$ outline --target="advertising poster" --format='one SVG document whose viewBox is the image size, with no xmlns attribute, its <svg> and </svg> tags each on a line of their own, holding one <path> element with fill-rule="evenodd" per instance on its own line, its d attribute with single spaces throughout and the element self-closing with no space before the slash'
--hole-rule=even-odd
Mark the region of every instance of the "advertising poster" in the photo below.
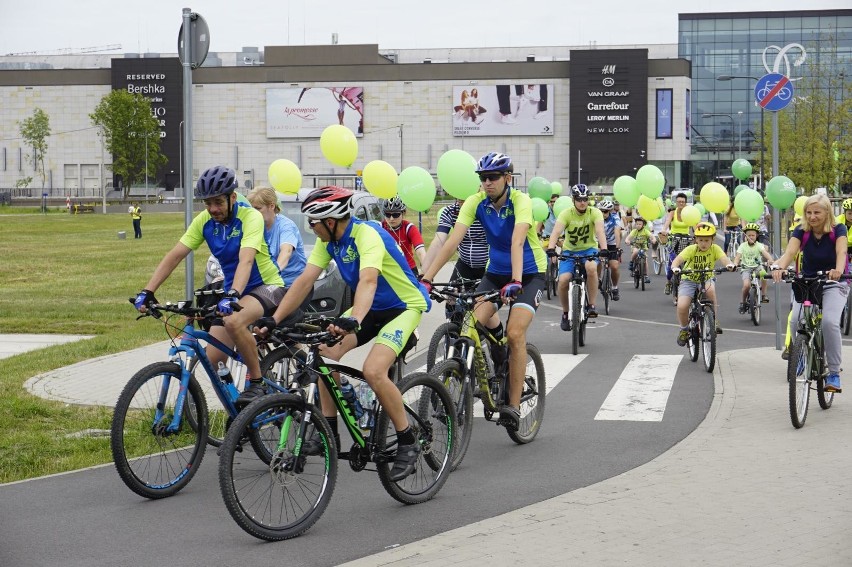
<svg viewBox="0 0 852 567">
<path fill-rule="evenodd" d="M 454 86 L 451 105 L 453 136 L 461 136 L 553 135 L 554 114 L 553 109 L 554 90 L 552 84 L 532 84 L 510 85 L 502 85 L 480 86 L 476 85 Z"/>
<path fill-rule="evenodd" d="M 295 88 L 270 88 L 266 90 L 266 118 L 268 138 L 319 138 L 326 127 L 333 124 L 345 125 L 359 137 L 363 137 L 363 87 L 314 87 L 304 88 Z"/>
<path fill-rule="evenodd" d="M 685 122 L 686 130 L 685 128 L 686 139 L 689 140 L 690 138 L 691 124 L 691 94 L 689 89 L 686 89 L 685 98 Z"/>
<path fill-rule="evenodd" d="M 661 139 L 670 139 L 673 137 L 672 118 L 672 89 L 656 89 L 656 138 Z"/>
</svg>

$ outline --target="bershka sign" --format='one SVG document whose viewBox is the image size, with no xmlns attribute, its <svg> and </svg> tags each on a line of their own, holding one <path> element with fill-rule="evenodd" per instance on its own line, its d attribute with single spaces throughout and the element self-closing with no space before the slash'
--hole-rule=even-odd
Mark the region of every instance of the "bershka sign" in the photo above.
<svg viewBox="0 0 852 567">
<path fill-rule="evenodd" d="M 625 174 L 634 174 L 633 168 L 645 164 L 640 158 L 641 151 L 645 150 L 647 129 L 647 85 L 648 53 L 645 49 L 572 51 L 570 63 L 570 143 L 571 180 L 577 180 L 577 156 L 579 150 L 582 182 L 593 183 Z"/>
<path fill-rule="evenodd" d="M 152 112 L 159 123 L 161 150 L 168 158 L 168 162 L 157 176 L 158 185 L 163 185 L 167 188 L 173 188 L 179 181 L 180 139 L 180 125 L 183 120 L 183 105 L 182 88 L 183 80 L 182 69 L 179 58 L 112 59 L 111 82 L 113 90 L 125 90 L 130 93 L 143 95 L 151 100 Z"/>
</svg>

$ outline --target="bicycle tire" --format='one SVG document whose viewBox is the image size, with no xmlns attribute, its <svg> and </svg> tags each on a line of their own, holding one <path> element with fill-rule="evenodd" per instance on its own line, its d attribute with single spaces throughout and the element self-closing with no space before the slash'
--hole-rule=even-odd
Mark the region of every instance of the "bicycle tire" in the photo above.
<svg viewBox="0 0 852 567">
<path fill-rule="evenodd" d="M 852 326 L 852 294 L 848 294 L 847 297 L 846 307 L 844 313 L 845 313 L 844 334 L 848 336 L 850 333 L 850 329 Z"/>
<path fill-rule="evenodd" d="M 806 336 L 797 334 L 793 342 L 789 353 L 787 373 L 789 396 L 789 410 L 791 421 L 794 427 L 798 429 L 804 426 L 807 417 L 810 391 L 809 377 L 812 371 L 812 358 Z"/>
<path fill-rule="evenodd" d="M 545 368 L 539 351 L 534 345 L 527 343 L 526 347 L 527 359 L 523 388 L 521 396 L 519 430 L 515 431 L 507 430 L 509 436 L 516 444 L 525 444 L 530 442 L 535 438 L 539 431 L 544 418 L 545 411 L 546 393 Z M 535 374 L 531 376 L 531 369 Z"/>
<path fill-rule="evenodd" d="M 587 323 L 588 319 L 584 317 L 580 322 L 579 342 L 579 346 L 581 347 L 585 346 L 586 342 L 586 337 Z"/>
<path fill-rule="evenodd" d="M 642 258 L 642 263 L 640 266 L 639 274 L 639 279 L 641 283 L 641 290 L 645 292 L 645 279 L 646 269 L 644 264 L 646 259 Z"/>
<path fill-rule="evenodd" d="M 692 325 L 689 329 L 689 337 L 687 341 L 687 346 L 691 362 L 696 362 L 700 355 L 700 324 L 694 321 Z M 690 315 L 691 319 L 692 315 Z"/>
<path fill-rule="evenodd" d="M 437 364 L 446 360 L 447 350 L 454 340 L 458 338 L 460 330 L 456 323 L 446 322 L 439 326 L 431 337 L 427 352 L 427 362 L 426 367 L 428 372 Z"/>
<path fill-rule="evenodd" d="M 652 259 L 653 270 L 656 275 L 660 275 L 662 266 L 662 247 L 658 244 L 656 249 L 653 250 L 651 259 Z"/>
<path fill-rule="evenodd" d="M 708 373 L 712 373 L 715 366 L 716 354 L 716 343 L 717 337 L 715 325 L 715 315 L 711 307 L 707 306 L 704 311 L 701 331 L 702 337 L 702 346 L 701 344 L 704 365 L 705 369 Z"/>
<path fill-rule="evenodd" d="M 640 285 L 640 283 L 639 285 L 640 279 L 638 265 L 634 265 L 633 276 L 634 289 L 638 289 Z"/>
<path fill-rule="evenodd" d="M 552 273 L 551 284 L 552 289 L 551 290 L 553 298 L 557 297 L 557 289 L 558 285 L 559 273 L 558 262 L 556 263 L 551 263 L 551 269 Z"/>
<path fill-rule="evenodd" d="M 173 362 L 157 362 L 149 365 L 138 371 L 125 386 L 117 401 L 111 424 L 111 450 L 116 469 L 123 482 L 135 493 L 150 499 L 159 499 L 175 495 L 193 478 L 203 459 L 206 447 L 208 430 L 208 412 L 203 392 L 194 377 L 190 377 L 183 418 L 187 425 L 182 424 L 177 434 L 154 434 L 154 418 L 159 404 L 164 413 L 160 423 L 164 426 L 168 425 L 174 415 L 176 399 L 180 389 L 181 367 Z M 169 381 L 164 405 L 160 403 L 160 392 L 166 377 Z M 195 427 L 190 426 L 187 418 L 188 410 L 196 417 Z"/>
<path fill-rule="evenodd" d="M 581 289 L 579 284 L 572 286 L 571 298 L 570 298 L 572 305 L 572 354 L 577 356 L 578 352 L 579 343 L 580 323 L 581 317 L 580 312 L 582 308 L 580 299 Z"/>
<path fill-rule="evenodd" d="M 288 389 L 293 387 L 306 363 L 306 356 L 305 352 L 286 345 L 282 345 L 271 351 L 260 360 L 261 375 L 266 379 Z M 271 462 L 273 454 L 257 435 L 250 435 L 249 439 L 256 454 L 267 464 Z M 284 393 L 273 391 L 268 393 Z M 267 387 L 267 391 L 273 389 Z"/>
<path fill-rule="evenodd" d="M 552 280 L 553 276 L 553 272 L 552 267 L 553 265 L 549 258 L 547 258 L 548 265 L 547 266 L 545 287 L 546 289 L 546 297 L 548 301 L 552 298 L 551 287 Z"/>
<path fill-rule="evenodd" d="M 279 541 L 295 537 L 303 533 L 317 522 L 330 502 L 337 480 L 338 458 L 331 428 L 319 410 L 308 405 L 296 394 L 275 393 L 257 399 L 242 410 L 232 424 L 222 446 L 219 464 L 219 488 L 228 513 L 242 529 L 254 537 L 268 541 Z M 321 453 L 314 456 L 293 457 L 292 452 L 297 442 L 299 425 L 308 408 L 312 409 L 306 437 L 314 431 L 319 432 Z M 246 435 L 259 438 L 276 457 L 270 462 L 266 462 L 255 454 L 240 449 Z M 282 428 L 286 436 L 281 446 Z"/>
<path fill-rule="evenodd" d="M 608 266 L 603 269 L 603 276 L 602 285 L 600 290 L 604 300 L 604 304 L 605 314 L 609 315 L 610 310 L 611 288 L 612 287 L 611 278 L 610 268 Z"/>
<path fill-rule="evenodd" d="M 456 470 L 461 463 L 468 449 L 472 435 L 474 420 L 473 407 L 474 401 L 472 385 L 470 380 L 465 380 L 464 376 L 465 370 L 458 360 L 445 360 L 434 367 L 429 373 L 436 377 L 443 383 L 450 395 L 455 406 L 456 424 L 455 422 L 456 435 L 452 453 L 451 470 Z M 431 411 L 434 401 L 431 395 L 421 396 L 419 412 L 422 416 L 424 411 Z M 429 466 L 436 467 L 436 461 L 432 461 Z"/>
<path fill-rule="evenodd" d="M 424 372 L 416 372 L 407 376 L 398 386 L 402 396 L 410 427 L 414 428 L 416 437 L 421 449 L 414 473 L 396 482 L 389 479 L 397 444 L 396 431 L 386 411 L 380 407 L 376 419 L 377 452 L 384 457 L 376 462 L 377 473 L 383 487 L 397 501 L 407 504 L 423 503 L 434 497 L 447 480 L 451 469 L 452 453 L 456 435 L 453 402 L 447 390 L 436 377 Z M 427 413 L 420 414 L 420 401 L 424 395 L 431 398 L 434 393 L 434 404 Z"/>
<path fill-rule="evenodd" d="M 753 285 L 750 289 L 748 299 L 750 316 L 752 321 L 755 326 L 759 326 L 761 318 L 761 304 L 757 291 Z"/>
</svg>

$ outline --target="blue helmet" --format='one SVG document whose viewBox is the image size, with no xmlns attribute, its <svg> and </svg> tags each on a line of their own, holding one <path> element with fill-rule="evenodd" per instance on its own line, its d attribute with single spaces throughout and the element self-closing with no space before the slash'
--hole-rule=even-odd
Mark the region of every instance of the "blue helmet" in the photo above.
<svg viewBox="0 0 852 567">
<path fill-rule="evenodd" d="M 573 186 L 571 192 L 572 190 L 572 198 L 584 197 L 587 198 L 590 196 L 589 190 L 586 184 L 579 183 Z"/>
<path fill-rule="evenodd" d="M 477 174 L 491 172 L 501 173 L 510 172 L 512 168 L 512 161 L 509 156 L 501 153 L 491 152 L 480 158 L 476 172 Z"/>
<path fill-rule="evenodd" d="M 204 171 L 199 178 L 196 185 L 194 193 L 195 198 L 202 199 L 231 194 L 238 186 L 235 171 L 224 166 L 214 166 Z"/>
</svg>

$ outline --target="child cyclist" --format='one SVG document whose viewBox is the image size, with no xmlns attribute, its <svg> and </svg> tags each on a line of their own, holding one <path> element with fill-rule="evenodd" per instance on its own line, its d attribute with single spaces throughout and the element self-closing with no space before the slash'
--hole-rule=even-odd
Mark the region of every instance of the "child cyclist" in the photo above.
<svg viewBox="0 0 852 567">
<path fill-rule="evenodd" d="M 761 266 L 761 258 L 770 263 L 774 261 L 772 255 L 768 252 L 763 244 L 757 241 L 760 231 L 760 226 L 752 222 L 745 225 L 744 232 L 746 240 L 739 246 L 734 259 L 734 264 L 741 267 L 743 283 L 739 313 L 747 313 L 747 302 L 752 274 L 756 270 L 761 271 L 761 285 L 762 303 L 769 303 L 766 293 L 767 283 L 766 275 Z"/>
<path fill-rule="evenodd" d="M 633 219 L 633 229 L 625 239 L 625 243 L 632 246 L 631 258 L 629 266 L 630 272 L 633 273 L 635 260 L 638 254 L 639 250 L 648 250 L 649 244 L 655 245 L 657 240 L 650 230 L 647 226 L 644 218 L 637 215 Z M 650 283 L 648 258 L 646 254 L 645 284 Z"/>
<path fill-rule="evenodd" d="M 688 246 L 676 256 L 672 263 L 671 268 L 676 277 L 681 272 L 681 266 L 688 270 L 711 270 L 717 261 L 724 263 L 728 271 L 733 271 L 734 265 L 721 248 L 713 242 L 716 234 L 716 227 L 710 223 L 700 222 L 694 228 L 694 244 Z M 678 287 L 677 314 L 680 329 L 677 339 L 678 346 L 685 346 L 689 336 L 688 329 L 688 313 L 692 298 L 702 278 L 706 279 L 710 275 L 698 274 L 684 274 Z M 718 305 L 712 276 L 705 289 L 707 297 L 713 302 L 716 319 L 716 333 L 721 335 L 722 331 L 718 317 Z"/>
</svg>

